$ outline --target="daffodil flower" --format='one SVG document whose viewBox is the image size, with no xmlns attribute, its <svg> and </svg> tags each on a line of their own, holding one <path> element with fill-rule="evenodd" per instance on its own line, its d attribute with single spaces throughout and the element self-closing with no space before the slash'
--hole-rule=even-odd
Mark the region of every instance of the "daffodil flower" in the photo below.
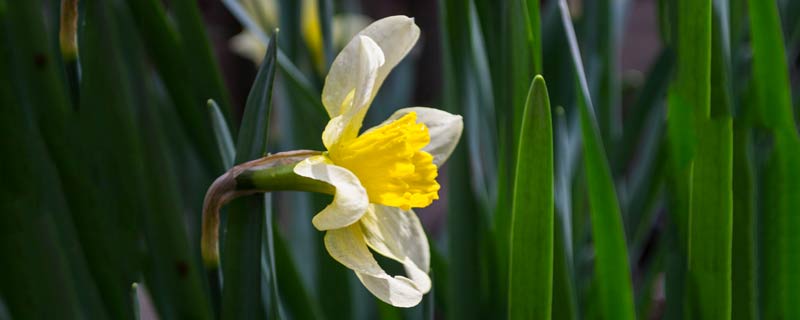
<svg viewBox="0 0 800 320">
<path fill-rule="evenodd" d="M 301 4 L 301 30 L 303 38 L 310 52 L 314 67 L 318 71 L 324 70 L 323 42 L 321 28 L 319 20 L 318 0 L 303 0 Z M 347 41 L 370 23 L 371 19 L 363 15 L 350 13 L 342 13 L 334 16 L 331 25 L 334 48 L 339 49 L 343 48 Z M 255 35 L 255 31 L 246 29 L 232 38 L 229 45 L 233 51 L 259 65 L 266 52 L 266 44 Z M 270 30 L 278 27 L 278 6 L 275 0 L 245 0 L 241 3 L 248 16 L 258 22 L 260 26 L 266 30 Z"/>
<path fill-rule="evenodd" d="M 397 307 L 411 307 L 418 304 L 431 287 L 429 244 L 422 225 L 412 209 L 426 207 L 437 199 L 440 186 L 436 180 L 439 168 L 451 154 L 461 136 L 463 125 L 461 116 L 430 108 L 416 107 L 400 109 L 382 124 L 360 133 L 363 120 L 372 101 L 389 72 L 405 57 L 419 38 L 420 30 L 411 18 L 404 16 L 392 16 L 374 22 L 352 38 L 333 62 L 323 88 L 322 100 L 330 119 L 322 135 L 325 152 L 299 150 L 281 153 L 238 165 L 216 180 L 207 193 L 204 206 L 202 251 L 207 265 L 215 268 L 218 264 L 218 211 L 223 204 L 240 195 L 279 190 L 301 190 L 333 194 L 332 202 L 312 218 L 312 225 L 325 233 L 324 245 L 332 257 L 353 271 L 367 289 L 382 301 Z M 389 275 L 376 261 L 370 250 L 403 264 L 406 275 Z"/>
<path fill-rule="evenodd" d="M 334 201 L 316 215 L 312 221 L 317 230 L 326 231 L 325 246 L 332 257 L 354 271 L 366 288 L 382 301 L 398 307 L 410 307 L 419 303 L 423 295 L 431 289 L 431 281 L 428 275 L 430 262 L 429 245 L 420 221 L 411 209 L 426 207 L 438 198 L 439 185 L 436 180 L 438 167 L 447 159 L 459 140 L 463 126 L 462 118 L 437 109 L 418 107 L 400 109 L 382 124 L 358 134 L 368 108 L 387 75 L 403 58 L 418 40 L 420 31 L 413 19 L 403 16 L 393 16 L 376 21 L 354 37 L 334 61 L 325 82 L 322 99 L 330 118 L 321 138 L 327 150 L 324 154 L 310 157 L 301 162 L 293 170 L 301 176 L 325 182 L 335 187 Z M 403 264 L 407 276 L 390 276 L 379 266 L 369 249 Z"/>
</svg>

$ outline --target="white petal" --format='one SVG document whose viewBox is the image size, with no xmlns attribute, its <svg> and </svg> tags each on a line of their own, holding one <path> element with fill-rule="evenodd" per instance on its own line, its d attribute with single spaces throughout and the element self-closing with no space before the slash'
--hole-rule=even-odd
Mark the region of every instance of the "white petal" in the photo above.
<svg viewBox="0 0 800 320">
<path fill-rule="evenodd" d="M 397 261 L 403 264 L 406 272 L 421 292 L 426 293 L 431 289 L 431 281 L 428 275 L 430 260 L 429 244 L 423 228 L 415 213 L 411 210 L 405 211 L 398 208 L 379 205 L 371 205 L 368 211 L 360 221 L 366 241 L 369 247 L 380 254 Z"/>
<path fill-rule="evenodd" d="M 327 231 L 325 237 L 325 245 L 329 253 L 333 258 L 347 267 L 355 271 L 357 276 L 369 291 L 383 301 L 397 307 L 411 307 L 417 305 L 421 300 L 423 294 L 410 279 L 402 276 L 393 277 L 386 273 L 377 263 L 366 245 L 360 224 L 355 224 L 348 227 Z"/>
<path fill-rule="evenodd" d="M 414 283 L 407 278 L 400 276 L 392 277 L 387 274 L 386 276 L 376 277 L 360 273 L 355 273 L 358 278 L 370 292 L 384 302 L 396 307 L 409 308 L 416 306 L 421 302 L 423 293 L 414 287 Z"/>
<path fill-rule="evenodd" d="M 331 118 L 343 114 L 356 104 L 351 101 L 346 101 L 351 92 L 360 90 L 361 97 L 369 95 L 373 92 L 364 92 L 364 87 L 368 85 L 372 89 L 379 68 L 385 61 L 385 56 L 373 39 L 365 36 L 356 36 L 350 41 L 334 60 L 325 81 L 322 96 L 322 101 Z"/>
<path fill-rule="evenodd" d="M 245 30 L 231 38 L 229 45 L 232 50 L 238 54 L 252 61 L 257 65 L 259 65 L 263 59 L 266 53 L 266 47 L 252 32 Z"/>
<path fill-rule="evenodd" d="M 340 115 L 331 119 L 326 126 L 322 134 L 322 139 L 323 143 L 327 150 L 330 150 L 343 134 L 343 133 L 347 128 L 349 118 L 348 120 L 344 115 Z"/>
<path fill-rule="evenodd" d="M 463 129 L 463 118 L 459 115 L 454 115 L 442 110 L 424 107 L 411 107 L 398 110 L 384 122 L 377 127 L 387 124 L 411 112 L 417 113 L 417 122 L 423 123 L 428 127 L 430 136 L 430 143 L 422 149 L 431 154 L 434 158 L 433 163 L 440 167 L 449 157 L 459 142 Z"/>
<path fill-rule="evenodd" d="M 295 165 L 294 172 L 298 175 L 329 183 L 336 188 L 333 202 L 317 214 L 312 220 L 314 226 L 321 231 L 346 227 L 356 222 L 366 213 L 369 203 L 367 193 L 356 176 L 347 169 L 334 165 L 324 156 L 313 156 Z"/>
<path fill-rule="evenodd" d="M 377 90 L 376 81 L 378 74 L 378 70 L 385 62 L 384 55 L 379 46 L 370 37 L 358 35 L 354 38 L 336 58 L 326 79 L 322 95 L 322 101 L 331 118 L 343 116 L 341 120 L 346 130 L 342 130 L 340 134 L 348 138 L 356 138 L 368 106 Z M 339 135 L 335 136 L 329 134 L 335 141 L 339 139 Z"/>
<path fill-rule="evenodd" d="M 322 101 L 330 117 L 334 118 L 340 115 L 345 116 L 340 120 L 346 128 L 337 135 L 328 134 L 332 142 L 342 139 L 347 140 L 357 136 L 363 120 L 369 106 L 389 72 L 401 61 L 414 45 L 419 37 L 420 30 L 411 18 L 404 16 L 392 16 L 374 22 L 355 36 L 335 59 L 326 78 L 322 96 Z"/>
<path fill-rule="evenodd" d="M 380 68 L 376 82 L 376 89 L 379 88 L 392 69 L 400 62 L 415 45 L 420 35 L 420 28 L 415 24 L 414 19 L 403 15 L 397 15 L 384 18 L 376 21 L 360 32 L 359 34 L 367 36 L 374 40 L 382 50 L 385 56 L 385 64 Z"/>
</svg>

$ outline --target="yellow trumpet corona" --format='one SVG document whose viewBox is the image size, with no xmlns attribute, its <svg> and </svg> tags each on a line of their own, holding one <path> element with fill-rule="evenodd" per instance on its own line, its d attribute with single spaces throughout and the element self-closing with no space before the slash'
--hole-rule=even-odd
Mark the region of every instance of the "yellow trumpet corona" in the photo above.
<svg viewBox="0 0 800 320">
<path fill-rule="evenodd" d="M 417 116 L 415 112 L 410 112 L 395 121 L 364 134 L 349 142 L 336 144 L 329 150 L 328 155 L 333 163 L 349 170 L 357 177 L 368 194 L 370 202 L 405 209 L 426 207 L 438 198 L 437 167 L 433 162 L 433 156 L 422 150 L 430 141 L 429 131 L 425 124 L 416 122 Z"/>
</svg>

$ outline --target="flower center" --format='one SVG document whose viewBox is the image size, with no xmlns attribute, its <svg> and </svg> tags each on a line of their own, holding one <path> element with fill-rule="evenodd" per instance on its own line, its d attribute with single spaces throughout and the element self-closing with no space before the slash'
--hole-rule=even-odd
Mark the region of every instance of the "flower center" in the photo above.
<svg viewBox="0 0 800 320">
<path fill-rule="evenodd" d="M 328 155 L 333 163 L 349 170 L 355 174 L 369 195 L 370 202 L 409 210 L 413 207 L 421 208 L 427 206 L 437 199 L 440 186 L 435 179 L 438 174 L 432 155 L 422 150 L 430 141 L 428 129 L 423 123 L 416 123 L 417 117 L 416 113 L 412 112 L 390 123 L 364 133 L 353 140 L 338 143 L 330 148 Z"/>
</svg>

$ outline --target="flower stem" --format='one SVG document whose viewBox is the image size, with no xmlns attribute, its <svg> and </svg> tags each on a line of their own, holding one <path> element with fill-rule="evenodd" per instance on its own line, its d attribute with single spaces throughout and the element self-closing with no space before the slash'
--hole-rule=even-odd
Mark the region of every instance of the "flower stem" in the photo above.
<svg viewBox="0 0 800 320">
<path fill-rule="evenodd" d="M 305 191 L 330 194 L 334 194 L 334 187 L 326 183 L 300 176 L 294 173 L 293 169 L 295 165 L 309 157 L 322 154 L 318 151 L 300 150 L 279 153 L 271 155 L 235 166 L 219 177 L 214 182 L 209 188 L 204 199 L 201 246 L 202 255 L 205 265 L 210 269 L 216 269 L 219 265 L 219 210 L 227 203 L 236 198 L 249 194 L 277 191 Z"/>
</svg>

